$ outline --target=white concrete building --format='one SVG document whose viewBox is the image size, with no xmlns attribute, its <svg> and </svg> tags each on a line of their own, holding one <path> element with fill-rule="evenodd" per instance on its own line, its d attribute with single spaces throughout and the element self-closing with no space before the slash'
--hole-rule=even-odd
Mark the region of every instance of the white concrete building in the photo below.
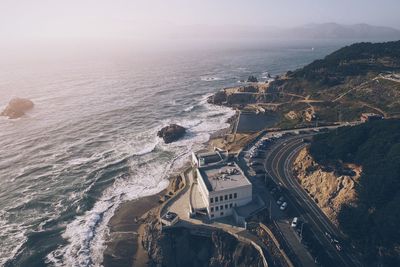
<svg viewBox="0 0 400 267">
<path fill-rule="evenodd" d="M 211 219 L 232 215 L 234 208 L 246 205 L 252 201 L 252 185 L 238 165 L 234 163 L 222 163 L 220 164 L 207 166 L 196 169 L 199 189 L 207 210 L 208 216 Z"/>
</svg>

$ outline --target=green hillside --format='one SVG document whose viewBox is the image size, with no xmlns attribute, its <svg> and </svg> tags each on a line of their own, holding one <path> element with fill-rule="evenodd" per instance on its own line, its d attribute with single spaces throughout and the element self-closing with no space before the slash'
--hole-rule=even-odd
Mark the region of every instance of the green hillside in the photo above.
<svg viewBox="0 0 400 267">
<path fill-rule="evenodd" d="M 379 262 L 384 266 L 400 266 L 400 120 L 383 120 L 368 123 L 353 127 L 340 128 L 336 131 L 316 136 L 311 145 L 310 151 L 315 160 L 321 164 L 331 164 L 337 162 L 355 163 L 361 165 L 363 170 L 359 185 L 356 189 L 358 196 L 357 204 L 353 206 L 343 205 L 338 217 L 341 230 L 355 241 L 356 246 L 362 251 L 366 261 L 371 266 L 377 266 Z"/>
<path fill-rule="evenodd" d="M 280 103 L 278 111 L 285 113 L 291 110 L 300 114 L 305 110 L 298 105 L 299 100 L 314 110 L 319 122 L 352 121 L 359 119 L 361 113 L 370 112 L 380 114 L 387 118 L 393 117 L 400 118 L 400 41 L 382 43 L 358 43 L 342 48 L 320 60 L 317 60 L 302 68 L 294 71 L 290 71 L 284 76 L 272 83 L 269 90 L 273 92 L 279 92 L 281 97 L 274 101 Z M 299 122 L 290 122 L 294 125 Z M 306 103 L 304 99 L 311 100 Z M 286 95 L 291 96 L 282 99 Z M 293 99 L 293 95 L 298 96 Z M 304 120 L 299 123 L 304 123 Z"/>
<path fill-rule="evenodd" d="M 315 81 L 322 85 L 333 86 L 345 82 L 346 78 L 352 76 L 366 75 L 371 72 L 378 74 L 381 72 L 392 72 L 400 69 L 400 41 L 395 42 L 377 43 L 357 43 L 340 49 L 327 56 L 323 59 L 315 61 L 301 69 L 294 72 L 291 76 L 295 78 L 303 78 L 310 81 Z"/>
</svg>

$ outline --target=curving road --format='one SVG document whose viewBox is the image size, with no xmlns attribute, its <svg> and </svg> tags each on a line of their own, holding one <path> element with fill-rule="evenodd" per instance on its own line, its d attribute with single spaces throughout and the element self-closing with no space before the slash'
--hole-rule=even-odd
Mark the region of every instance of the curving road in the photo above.
<svg viewBox="0 0 400 267">
<path fill-rule="evenodd" d="M 303 136 L 299 136 L 294 138 L 289 139 L 279 142 L 274 146 L 270 150 L 265 161 L 265 168 L 267 172 L 276 183 L 282 185 L 287 191 L 286 198 L 290 208 L 305 220 L 306 220 L 313 229 L 319 242 L 327 248 L 327 253 L 331 255 L 331 257 L 339 261 L 340 266 L 362 266 L 353 254 L 350 252 L 351 248 L 347 247 L 341 251 L 337 251 L 327 238 L 324 233 L 329 232 L 333 233 L 337 236 L 343 236 L 341 234 L 304 190 L 294 177 L 293 177 L 291 169 L 296 156 L 300 150 L 306 146 L 307 144 L 303 142 Z"/>
</svg>

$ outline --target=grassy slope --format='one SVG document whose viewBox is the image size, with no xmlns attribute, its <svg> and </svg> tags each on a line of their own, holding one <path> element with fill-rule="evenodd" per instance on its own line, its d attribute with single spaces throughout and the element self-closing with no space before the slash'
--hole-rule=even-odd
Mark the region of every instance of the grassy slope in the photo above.
<svg viewBox="0 0 400 267">
<path fill-rule="evenodd" d="M 316 109 L 321 120 L 330 121 L 338 119 L 338 113 L 340 112 L 343 120 L 356 120 L 362 112 L 371 112 L 380 113 L 376 108 L 380 109 L 389 115 L 400 114 L 400 83 L 382 79 L 372 80 L 382 73 L 391 72 L 400 72 L 400 41 L 396 42 L 378 43 L 360 43 L 345 47 L 327 56 L 321 60 L 317 60 L 306 66 L 293 72 L 288 72 L 289 79 L 284 81 L 276 81 L 277 87 L 284 84 L 284 91 L 311 97 L 311 99 L 322 100 L 330 102 L 342 94 L 350 92 L 328 106 L 322 106 Z M 292 108 L 296 111 L 296 106 Z"/>
<path fill-rule="evenodd" d="M 341 229 L 353 240 L 362 251 L 369 266 L 375 266 L 379 261 L 386 266 L 400 266 L 400 256 L 399 252 L 400 242 L 400 127 L 400 120 L 384 120 L 364 124 L 359 126 L 342 128 L 334 132 L 316 136 L 309 150 L 317 162 L 322 163 L 340 161 L 359 164 L 363 166 L 363 171 L 357 191 L 358 199 L 356 206 L 343 206 L 338 217 Z"/>
</svg>

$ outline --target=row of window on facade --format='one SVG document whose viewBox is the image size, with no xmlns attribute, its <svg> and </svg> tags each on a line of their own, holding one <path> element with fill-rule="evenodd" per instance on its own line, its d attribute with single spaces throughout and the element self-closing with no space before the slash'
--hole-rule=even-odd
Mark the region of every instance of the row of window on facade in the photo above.
<svg viewBox="0 0 400 267">
<path fill-rule="evenodd" d="M 234 198 L 235 200 L 237 197 L 237 193 L 233 193 L 235 194 L 224 195 L 226 196 L 219 196 L 218 198 L 218 196 L 214 198 L 212 196 L 210 199 L 210 203 L 218 202 L 218 201 L 222 202 L 222 201 Z"/>
<path fill-rule="evenodd" d="M 211 207 L 210 210 L 210 212 L 214 212 L 214 210 L 217 211 L 222 210 L 224 209 L 224 205 L 220 205 L 220 206 Z M 229 204 L 225 204 L 225 209 L 232 208 L 234 206 L 236 207 L 237 206 L 235 202 L 235 204 L 231 203 L 228 205 Z"/>
</svg>

